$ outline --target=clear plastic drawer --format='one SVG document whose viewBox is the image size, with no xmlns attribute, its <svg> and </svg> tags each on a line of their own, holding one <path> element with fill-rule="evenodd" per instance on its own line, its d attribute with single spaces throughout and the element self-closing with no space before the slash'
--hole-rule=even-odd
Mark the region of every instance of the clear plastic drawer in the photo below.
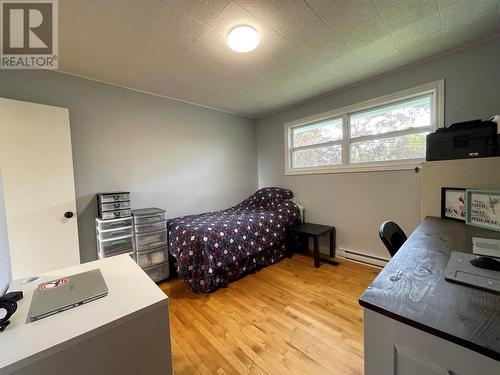
<svg viewBox="0 0 500 375">
<path fill-rule="evenodd" d="M 169 276 L 169 263 L 167 262 L 168 263 L 161 264 L 157 266 L 146 268 L 144 270 L 146 273 L 153 281 L 158 282 L 167 279 Z"/>
<path fill-rule="evenodd" d="M 127 192 L 122 192 L 120 193 L 99 194 L 98 195 L 98 199 L 101 204 L 104 203 L 109 203 L 121 201 L 129 201 L 130 199 L 130 194 Z"/>
<path fill-rule="evenodd" d="M 167 244 L 167 231 L 162 229 L 162 231 L 150 233 L 139 234 L 139 233 L 135 235 L 136 241 L 136 248 L 138 252 L 147 251 Z"/>
<path fill-rule="evenodd" d="M 124 202 L 104 203 L 102 203 L 100 207 L 101 211 L 121 210 L 126 209 L 130 209 L 131 207 L 130 201 L 126 201 Z"/>
<path fill-rule="evenodd" d="M 112 219 L 124 217 L 130 217 L 131 215 L 131 211 L 130 209 L 125 209 L 127 210 L 106 211 L 101 213 L 101 217 L 103 220 L 107 220 Z"/>
<path fill-rule="evenodd" d="M 98 231 L 99 238 L 102 240 L 112 239 L 115 238 L 129 236 L 133 234 L 132 228 L 130 225 L 129 227 L 125 227 L 106 231 Z"/>
<path fill-rule="evenodd" d="M 167 247 L 164 246 L 159 248 L 145 252 L 136 253 L 136 260 L 141 268 L 149 267 L 163 263 L 168 262 L 168 256 Z"/>
<path fill-rule="evenodd" d="M 118 238 L 110 240 L 97 240 L 98 242 L 99 252 L 100 258 L 104 258 L 120 254 L 128 253 L 133 252 L 133 236 L 127 236 L 129 237 Z"/>
<path fill-rule="evenodd" d="M 142 224 L 147 224 L 165 220 L 165 214 L 166 213 L 162 212 L 160 213 L 154 214 L 150 216 L 138 216 L 134 215 L 134 220 L 135 224 L 141 225 Z"/>
<path fill-rule="evenodd" d="M 112 220 L 103 221 L 98 219 L 96 220 L 96 224 L 97 228 L 100 232 L 110 230 L 126 227 L 128 227 L 132 226 L 132 219 L 133 218 L 130 217 L 126 218 L 120 218 Z"/>
<path fill-rule="evenodd" d="M 154 223 L 148 224 L 135 225 L 135 232 L 138 233 L 142 233 L 155 232 L 160 231 L 166 229 L 166 220 L 162 220 Z"/>
</svg>

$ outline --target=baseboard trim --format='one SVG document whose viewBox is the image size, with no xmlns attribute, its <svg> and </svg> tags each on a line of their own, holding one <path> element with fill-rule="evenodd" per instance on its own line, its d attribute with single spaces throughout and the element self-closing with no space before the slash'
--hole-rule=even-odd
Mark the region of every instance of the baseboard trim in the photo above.
<svg viewBox="0 0 500 375">
<path fill-rule="evenodd" d="M 343 248 L 337 248 L 336 255 L 342 258 L 364 264 L 379 267 L 384 267 L 388 263 L 389 259 L 377 256 L 375 256 L 361 252 Z"/>
</svg>

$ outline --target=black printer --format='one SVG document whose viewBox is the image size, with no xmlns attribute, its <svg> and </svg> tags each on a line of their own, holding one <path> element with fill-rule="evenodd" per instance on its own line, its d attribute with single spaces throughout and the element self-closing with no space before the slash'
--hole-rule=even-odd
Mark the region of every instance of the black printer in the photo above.
<svg viewBox="0 0 500 375">
<path fill-rule="evenodd" d="M 498 156 L 497 147 L 498 142 L 497 131 L 497 123 L 490 121 L 474 120 L 465 122 L 457 123 L 452 124 L 444 128 L 440 128 L 433 133 L 427 135 L 426 161 L 458 159 Z"/>
</svg>

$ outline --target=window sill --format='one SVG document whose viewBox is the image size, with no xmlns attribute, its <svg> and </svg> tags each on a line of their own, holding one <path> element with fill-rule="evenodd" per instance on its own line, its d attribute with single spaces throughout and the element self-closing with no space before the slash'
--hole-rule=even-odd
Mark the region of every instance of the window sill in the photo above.
<svg viewBox="0 0 500 375">
<path fill-rule="evenodd" d="M 285 176 L 303 175 L 326 174 L 355 173 L 375 172 L 396 171 L 402 171 L 415 170 L 415 168 L 425 161 L 423 160 L 414 160 L 410 162 L 399 164 L 380 164 L 376 165 L 372 164 L 355 166 L 351 165 L 347 166 L 329 167 L 309 168 L 301 170 L 291 170 L 285 171 Z"/>
</svg>

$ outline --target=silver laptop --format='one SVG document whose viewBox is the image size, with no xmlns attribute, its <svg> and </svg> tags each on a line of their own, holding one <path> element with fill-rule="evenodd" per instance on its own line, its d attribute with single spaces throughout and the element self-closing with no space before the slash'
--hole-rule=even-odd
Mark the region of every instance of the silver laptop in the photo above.
<svg viewBox="0 0 500 375">
<path fill-rule="evenodd" d="M 49 316 L 95 300 L 103 297 L 108 294 L 108 289 L 101 272 L 99 269 L 96 269 L 82 273 L 60 278 L 39 284 L 34 291 L 28 315 L 27 321 L 32 322 Z"/>
</svg>

